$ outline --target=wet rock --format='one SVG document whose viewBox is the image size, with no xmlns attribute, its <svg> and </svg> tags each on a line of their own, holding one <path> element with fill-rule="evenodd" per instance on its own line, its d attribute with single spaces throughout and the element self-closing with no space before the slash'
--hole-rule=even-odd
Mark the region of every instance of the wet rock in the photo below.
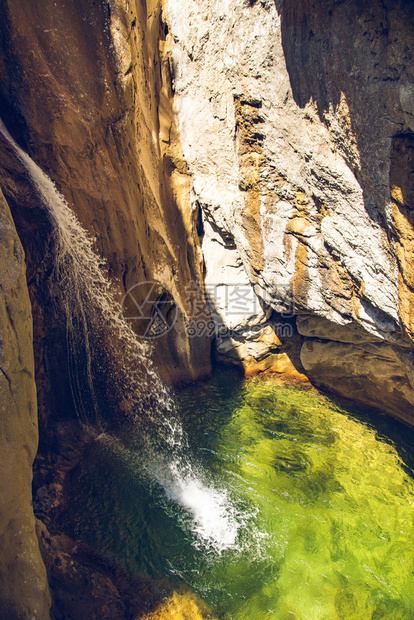
<svg viewBox="0 0 414 620">
<path fill-rule="evenodd" d="M 401 420 L 412 425 L 414 414 L 413 377 L 413 359 L 407 359 L 405 351 L 384 343 L 363 343 L 359 346 L 350 343 L 305 339 L 300 355 L 301 361 L 308 377 L 317 386 L 355 402 L 384 410 Z"/>
<path fill-rule="evenodd" d="M 137 576 L 114 564 L 107 558 L 93 551 L 86 545 L 76 541 L 61 533 L 51 533 L 42 522 L 37 520 L 36 525 L 41 549 L 48 571 L 50 582 L 54 595 L 53 617 L 57 620 L 72 618 L 79 620 L 122 620 L 142 617 L 145 612 L 158 606 L 162 598 L 170 593 L 172 586 L 167 580 L 160 579 L 159 591 L 154 587 L 150 579 L 144 575 Z"/>
<path fill-rule="evenodd" d="M 158 2 L 127 9 L 123 1 L 97 2 L 46 2 L 41 5 L 24 1 L 4 3 L 0 9 L 0 19 L 4 26 L 0 38 L 0 96 L 3 120 L 13 135 L 47 174 L 53 179 L 84 227 L 95 237 L 97 252 L 107 260 L 109 273 L 118 289 L 120 297 L 137 284 L 150 281 L 159 282 L 170 291 L 181 313 L 167 340 L 159 343 L 162 351 L 155 360 L 166 379 L 175 382 L 195 379 L 210 372 L 210 338 L 189 339 L 186 333 L 186 287 L 188 282 L 202 283 L 202 262 L 200 246 L 190 202 L 190 175 L 183 157 L 173 111 L 171 61 L 165 45 L 166 33 Z M 8 168 L 8 173 L 15 185 L 20 185 L 16 171 Z M 2 149 L 0 161 L 5 161 Z"/>
</svg>

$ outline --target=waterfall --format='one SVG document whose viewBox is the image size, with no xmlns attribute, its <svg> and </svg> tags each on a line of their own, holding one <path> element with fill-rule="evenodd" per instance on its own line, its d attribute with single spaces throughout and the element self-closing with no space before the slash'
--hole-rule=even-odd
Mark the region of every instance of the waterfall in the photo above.
<svg viewBox="0 0 414 620">
<path fill-rule="evenodd" d="M 81 422 L 96 424 L 101 420 L 101 411 L 94 374 L 106 375 L 110 380 L 111 390 L 115 389 L 122 409 L 136 415 L 146 413 L 150 415 L 155 406 L 159 414 L 171 405 L 171 396 L 153 369 L 150 356 L 150 348 L 148 344 L 138 340 L 121 315 L 120 305 L 116 301 L 109 281 L 102 267 L 105 263 L 93 250 L 93 241 L 81 225 L 65 200 L 51 180 L 30 157 L 17 144 L 0 119 L 0 131 L 10 144 L 23 165 L 46 210 L 52 226 L 53 244 L 53 279 L 59 284 L 60 298 L 66 317 L 66 331 L 70 380 L 74 403 Z M 88 406 L 86 411 L 85 400 Z"/>
<path fill-rule="evenodd" d="M 190 515 L 194 535 L 219 552 L 234 545 L 239 525 L 226 491 L 214 489 L 204 478 L 203 472 L 192 460 L 187 440 L 176 412 L 172 396 L 153 368 L 148 344 L 138 340 L 126 321 L 122 317 L 120 307 L 113 294 L 110 283 L 102 267 L 103 261 L 93 250 L 93 241 L 81 225 L 65 200 L 52 181 L 30 157 L 16 143 L 0 119 L 0 131 L 10 144 L 23 164 L 52 224 L 53 246 L 53 278 L 59 286 L 60 299 L 66 315 L 66 332 L 70 381 L 73 398 L 80 422 L 100 426 L 102 409 L 100 401 L 106 395 L 100 393 L 96 378 L 105 376 L 111 393 L 111 407 L 118 413 L 127 412 L 127 418 L 136 420 L 140 448 L 144 452 L 146 461 L 145 467 L 150 477 L 163 487 L 167 498 L 181 506 Z"/>
</svg>

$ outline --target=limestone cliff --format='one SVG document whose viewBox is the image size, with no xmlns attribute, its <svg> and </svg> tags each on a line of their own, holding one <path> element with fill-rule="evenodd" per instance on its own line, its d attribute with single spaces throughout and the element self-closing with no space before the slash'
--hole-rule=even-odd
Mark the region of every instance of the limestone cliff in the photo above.
<svg viewBox="0 0 414 620">
<path fill-rule="evenodd" d="M 8 206 L 0 190 L 0 253 L 2 258 L 0 268 L 0 450 L 1 457 L 0 470 L 0 614 L 3 619 L 45 619 L 49 617 L 50 599 L 45 568 L 41 558 L 35 531 L 35 522 L 31 498 L 32 466 L 38 443 L 36 395 L 32 341 L 32 315 L 25 275 L 24 253 Z"/>
<path fill-rule="evenodd" d="M 181 141 L 193 180 L 193 198 L 217 233 L 204 239 L 207 272 L 216 272 L 214 244 L 232 251 L 234 264 L 240 261 L 267 317 L 276 312 L 270 322 L 279 322 L 281 313 L 297 316 L 297 329 L 302 338 L 301 362 L 295 365 L 317 384 L 365 404 L 376 405 L 407 421 L 414 422 L 412 296 L 411 266 L 413 226 L 411 214 L 412 138 L 414 126 L 413 9 L 410 2 L 367 2 L 326 0 L 316 3 L 306 0 L 205 2 L 181 0 L 168 3 L 175 93 Z M 240 358 L 245 356 L 234 338 L 218 344 Z M 251 341 L 251 317 L 237 332 Z M 223 274 L 222 283 L 234 288 L 238 274 Z M 257 326 L 263 325 L 263 314 L 258 313 Z"/>
</svg>

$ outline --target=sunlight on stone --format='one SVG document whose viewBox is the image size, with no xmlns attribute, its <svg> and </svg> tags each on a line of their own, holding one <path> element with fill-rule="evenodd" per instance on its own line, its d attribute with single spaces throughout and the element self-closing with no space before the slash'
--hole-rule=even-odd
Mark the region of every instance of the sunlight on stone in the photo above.
<svg viewBox="0 0 414 620">
<path fill-rule="evenodd" d="M 180 594 L 175 591 L 167 601 L 163 603 L 153 612 L 145 616 L 141 616 L 138 620 L 216 620 L 216 617 L 211 614 L 205 604 L 192 593 Z"/>
</svg>

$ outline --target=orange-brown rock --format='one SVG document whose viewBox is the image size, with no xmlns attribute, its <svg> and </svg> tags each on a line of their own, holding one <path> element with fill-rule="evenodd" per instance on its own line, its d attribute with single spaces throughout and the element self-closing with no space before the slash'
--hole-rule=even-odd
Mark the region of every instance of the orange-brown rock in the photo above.
<svg viewBox="0 0 414 620">
<path fill-rule="evenodd" d="M 411 426 L 414 416 L 414 399 L 412 387 L 413 377 L 413 365 L 408 351 L 385 343 L 366 343 L 356 344 L 306 338 L 301 351 L 301 360 L 307 376 L 316 385 L 330 392 L 346 398 L 350 401 L 384 410 Z"/>
<path fill-rule="evenodd" d="M 390 184 L 392 203 L 392 215 L 394 230 L 396 234 L 396 253 L 399 269 L 398 287 L 401 318 L 405 328 L 411 339 L 414 340 L 414 132 L 406 132 L 394 137 L 392 144 L 390 174 Z"/>
<path fill-rule="evenodd" d="M 120 295 L 138 283 L 152 280 L 160 282 L 170 290 L 180 311 L 174 331 L 162 346 L 157 360 L 163 375 L 174 382 L 206 375 L 210 369 L 209 338 L 188 339 L 184 330 L 188 320 L 186 304 L 186 284 L 191 281 L 202 282 L 202 263 L 197 232 L 190 206 L 188 169 L 183 159 L 173 114 L 170 63 L 164 44 L 168 28 L 162 20 L 160 3 L 156 0 L 145 3 L 130 2 L 128 11 L 121 0 L 91 4 L 87 2 L 32 2 L 3 2 L 0 12 L 2 24 L 0 63 L 2 114 L 5 124 L 41 167 L 54 180 L 83 225 L 95 237 L 98 252 L 107 259 L 110 275 L 119 285 Z"/>
<path fill-rule="evenodd" d="M 154 280 L 170 290 L 178 310 L 178 319 L 168 334 L 157 341 L 155 361 L 164 377 L 171 382 L 190 380 L 210 373 L 210 337 L 188 338 L 186 328 L 190 320 L 186 287 L 190 281 L 198 282 L 199 303 L 204 303 L 202 275 L 203 271 L 196 221 L 189 201 L 190 181 L 188 169 L 183 159 L 173 113 L 171 64 L 165 44 L 168 28 L 162 20 L 159 1 L 125 3 L 120 0 L 92 3 L 81 0 L 35 2 L 21 1 L 0 3 L 0 116 L 15 139 L 55 183 L 83 225 L 95 239 L 96 251 L 106 260 L 109 274 L 118 290 L 118 298 L 137 283 Z M 15 231 L 12 245 L 2 254 L 4 273 L 16 272 L 18 280 L 14 290 L 0 294 L 0 304 L 8 303 L 16 329 L 14 337 L 9 315 L 1 316 L 5 358 L 10 367 L 2 364 L 3 447 L 0 462 L 3 469 L 2 514 L 1 611 L 7 617 L 46 619 L 50 602 L 45 571 L 38 551 L 31 505 L 31 466 L 37 447 L 36 404 L 30 320 L 30 304 L 25 286 L 23 256 Z M 62 444 L 57 419 L 74 414 L 65 350 L 65 322 L 59 307 L 59 284 L 54 282 L 49 291 L 46 280 L 54 260 L 51 254 L 51 222 L 24 169 L 9 144 L 0 137 L 0 178 L 25 249 L 34 320 L 37 387 L 39 391 L 42 448 L 48 455 Z M 3 328 L 11 333 L 7 340 Z"/>
<path fill-rule="evenodd" d="M 215 616 L 211 612 L 203 601 L 191 593 L 181 593 L 175 592 L 153 612 L 138 617 L 137 620 L 215 620 Z"/>
<path fill-rule="evenodd" d="M 35 522 L 31 498 L 32 465 L 37 449 L 38 439 L 36 393 L 32 339 L 32 315 L 25 274 L 24 252 L 16 232 L 11 214 L 3 195 L 0 191 L 0 303 L 0 527 L 0 614 L 2 618 L 25 620 L 37 619 L 48 620 L 51 601 L 45 569 L 41 558 L 35 530 Z"/>
</svg>

